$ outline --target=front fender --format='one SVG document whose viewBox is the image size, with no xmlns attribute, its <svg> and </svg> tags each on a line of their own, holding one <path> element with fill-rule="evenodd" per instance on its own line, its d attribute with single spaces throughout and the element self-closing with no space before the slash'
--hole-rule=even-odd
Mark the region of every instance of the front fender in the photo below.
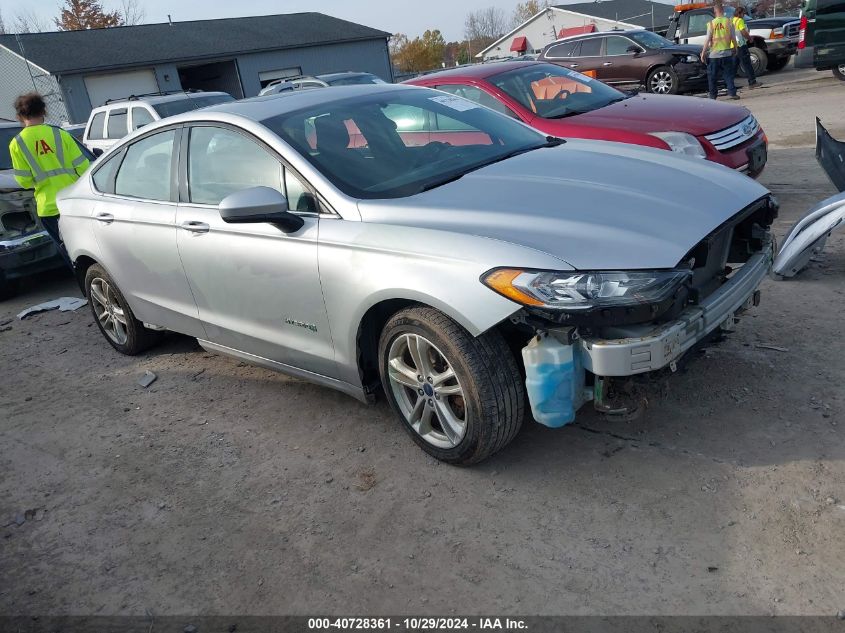
<svg viewBox="0 0 845 633">
<path fill-rule="evenodd" d="M 473 336 L 478 336 L 518 311 L 521 306 L 499 295 L 481 283 L 480 276 L 496 266 L 520 266 L 528 268 L 571 270 L 570 266 L 555 257 L 506 242 L 441 230 L 338 220 L 321 221 L 318 252 L 321 282 L 334 344 L 339 378 L 353 384 L 360 383 L 357 362 L 357 337 L 362 318 L 372 306 L 387 300 L 397 299 L 422 303 L 438 309 L 460 324 Z"/>
</svg>

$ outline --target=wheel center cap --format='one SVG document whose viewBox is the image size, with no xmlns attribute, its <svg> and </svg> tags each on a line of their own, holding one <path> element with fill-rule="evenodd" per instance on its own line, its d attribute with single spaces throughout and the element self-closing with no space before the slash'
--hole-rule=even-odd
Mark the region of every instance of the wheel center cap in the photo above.
<svg viewBox="0 0 845 633">
<path fill-rule="evenodd" d="M 434 394 L 434 390 L 431 384 L 425 383 L 423 387 L 424 392 L 427 397 L 432 397 Z"/>
</svg>

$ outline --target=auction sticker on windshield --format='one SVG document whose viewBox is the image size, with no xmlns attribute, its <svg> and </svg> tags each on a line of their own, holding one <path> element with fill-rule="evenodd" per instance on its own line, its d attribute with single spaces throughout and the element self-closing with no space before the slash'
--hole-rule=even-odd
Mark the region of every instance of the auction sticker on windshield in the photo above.
<svg viewBox="0 0 845 633">
<path fill-rule="evenodd" d="M 428 98 L 433 101 L 457 111 L 465 111 L 480 107 L 475 103 L 463 98 L 451 95 L 442 95 Z"/>
</svg>

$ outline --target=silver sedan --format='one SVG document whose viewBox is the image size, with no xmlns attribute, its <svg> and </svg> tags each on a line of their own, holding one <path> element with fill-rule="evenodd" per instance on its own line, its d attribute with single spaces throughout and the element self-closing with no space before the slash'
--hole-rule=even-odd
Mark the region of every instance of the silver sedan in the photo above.
<svg viewBox="0 0 845 633">
<path fill-rule="evenodd" d="M 61 230 L 97 323 L 108 342 L 121 353 L 138 354 L 168 330 L 196 337 L 204 348 L 335 388 L 369 403 L 383 393 L 419 447 L 449 463 L 475 463 L 501 449 L 518 433 L 528 404 L 535 421 L 562 427 L 588 402 L 605 414 L 629 415 L 640 406 L 637 377 L 675 365 L 688 350 L 733 326 L 736 314 L 753 302 L 771 263 L 770 225 L 777 209 L 767 191 L 754 181 L 710 162 L 630 145 L 548 138 L 512 119 L 455 96 L 423 88 L 384 85 L 346 87 L 264 97 L 212 107 L 145 126 L 105 154 L 91 171 L 60 196 Z"/>
</svg>

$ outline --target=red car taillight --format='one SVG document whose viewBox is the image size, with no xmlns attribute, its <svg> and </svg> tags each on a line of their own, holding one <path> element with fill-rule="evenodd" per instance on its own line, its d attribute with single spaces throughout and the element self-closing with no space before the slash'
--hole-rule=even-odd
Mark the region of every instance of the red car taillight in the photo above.
<svg viewBox="0 0 845 633">
<path fill-rule="evenodd" d="M 803 49 L 806 47 L 806 43 L 805 39 L 806 35 L 806 30 L 808 22 L 806 15 L 801 17 L 800 24 L 799 36 L 798 49 Z"/>
</svg>

